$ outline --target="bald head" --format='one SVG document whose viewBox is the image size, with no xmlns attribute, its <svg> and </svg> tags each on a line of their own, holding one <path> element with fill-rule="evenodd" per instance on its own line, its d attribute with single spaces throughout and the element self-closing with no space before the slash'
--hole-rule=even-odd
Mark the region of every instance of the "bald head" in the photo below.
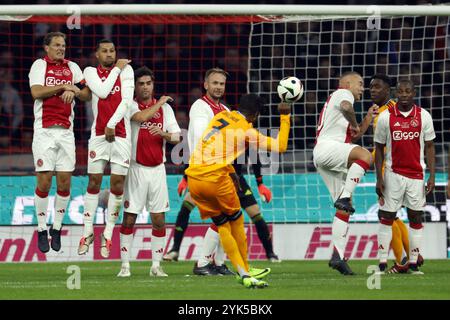
<svg viewBox="0 0 450 320">
<path fill-rule="evenodd" d="M 356 72 L 348 72 L 343 74 L 339 80 L 339 87 L 351 91 L 356 101 L 360 100 L 364 91 L 364 83 L 362 78 L 360 74 Z"/>
</svg>

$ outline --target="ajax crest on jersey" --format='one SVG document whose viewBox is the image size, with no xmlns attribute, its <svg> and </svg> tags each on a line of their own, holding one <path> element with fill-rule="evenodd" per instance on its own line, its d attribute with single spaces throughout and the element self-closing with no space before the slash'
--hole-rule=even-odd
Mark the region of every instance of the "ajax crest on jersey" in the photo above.
<svg viewBox="0 0 450 320">
<path fill-rule="evenodd" d="M 304 90 L 303 85 L 299 79 L 295 77 L 291 76 L 292 77 L 286 77 L 282 79 L 279 83 L 277 88 L 278 94 L 280 98 L 283 102 L 290 103 L 296 102 L 302 97 Z"/>
</svg>

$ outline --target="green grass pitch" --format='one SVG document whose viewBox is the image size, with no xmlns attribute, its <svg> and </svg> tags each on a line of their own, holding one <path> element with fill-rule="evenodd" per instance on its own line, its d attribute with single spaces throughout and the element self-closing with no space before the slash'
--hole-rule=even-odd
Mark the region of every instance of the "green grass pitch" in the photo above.
<svg viewBox="0 0 450 320">
<path fill-rule="evenodd" d="M 226 287 L 226 299 L 276 300 L 323 299 L 450 299 L 450 260 L 427 260 L 422 268 L 424 275 L 382 275 L 380 282 L 381 288 L 369 290 L 367 286 L 368 278 L 367 267 L 378 263 L 374 260 L 354 260 L 349 262 L 357 276 L 342 276 L 329 268 L 326 261 L 284 261 L 279 264 L 273 264 L 263 261 L 257 261 L 250 263 L 256 267 L 271 266 L 272 272 L 266 279 L 270 286 L 263 289 L 246 289 L 236 281 L 234 277 L 215 276 L 205 277 L 192 275 L 193 262 L 174 262 L 161 264 L 170 277 L 164 278 L 149 277 L 150 262 L 131 262 L 132 277 L 128 278 L 116 278 L 120 268 L 120 262 L 37 263 L 8 263 L 0 265 L 0 299 L 126 299 L 137 300 L 141 299 L 160 300 L 225 300 L 224 291 Z M 71 275 L 66 272 L 69 265 L 77 265 L 80 269 L 80 289 L 68 290 L 66 281 Z"/>
</svg>

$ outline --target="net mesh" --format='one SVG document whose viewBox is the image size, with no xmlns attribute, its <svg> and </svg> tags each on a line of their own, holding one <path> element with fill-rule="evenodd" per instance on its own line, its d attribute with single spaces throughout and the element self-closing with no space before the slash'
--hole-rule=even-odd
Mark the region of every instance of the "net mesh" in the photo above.
<svg viewBox="0 0 450 320">
<path fill-rule="evenodd" d="M 417 102 L 432 113 L 437 136 L 436 141 L 437 192 L 428 199 L 430 207 L 425 218 L 430 221 L 446 221 L 445 198 L 446 147 L 450 122 L 450 69 L 448 45 L 449 17 L 384 17 L 380 19 L 380 28 L 368 28 L 367 18 L 292 17 L 228 16 L 167 16 L 125 15 L 82 17 L 80 29 L 67 29 L 65 17 L 34 16 L 24 21 L 0 21 L 0 152 L 1 224 L 10 225 L 13 220 L 27 224 L 36 222 L 29 199 L 33 194 L 35 185 L 33 161 L 31 151 L 33 120 L 33 103 L 28 84 L 28 73 L 33 60 L 44 56 L 42 41 L 45 34 L 51 31 L 61 31 L 67 34 L 67 46 L 66 57 L 78 63 L 81 68 L 97 64 L 94 54 L 95 43 L 102 38 L 113 39 L 118 49 L 118 57 L 131 59 L 133 68 L 145 65 L 154 70 L 156 77 L 155 96 L 165 94 L 175 98 L 174 108 L 177 120 L 182 128 L 187 129 L 189 106 L 202 95 L 204 71 L 213 67 L 221 67 L 229 73 L 224 101 L 231 106 L 236 106 L 240 95 L 247 92 L 258 93 L 265 98 L 268 106 L 261 115 L 258 126 L 262 129 L 279 126 L 275 105 L 280 101 L 275 90 L 280 78 L 293 75 L 302 80 L 305 90 L 303 98 L 293 106 L 293 119 L 288 152 L 277 159 L 263 155 L 265 182 L 273 191 L 273 201 L 267 205 L 260 202 L 266 220 L 270 222 L 289 223 L 331 222 L 334 212 L 329 194 L 312 165 L 312 155 L 319 112 L 330 93 L 336 88 L 339 75 L 346 71 L 358 71 L 364 76 L 366 89 L 370 78 L 374 73 L 386 73 L 394 79 L 411 78 L 417 86 Z M 89 103 L 76 103 L 74 129 L 77 143 L 77 163 L 75 175 L 81 177 L 72 185 L 73 213 L 82 215 L 82 197 L 86 189 L 87 142 L 92 121 L 92 113 Z M 351 218 L 355 221 L 376 221 L 376 196 L 374 192 L 374 174 L 370 172 L 354 193 L 357 213 Z M 176 194 L 177 177 L 169 177 L 169 191 L 172 210 L 167 214 L 167 222 L 174 223 L 181 200 Z M 362 102 L 354 104 L 358 119 L 362 119 L 371 103 L 366 90 Z M 181 174 L 181 167 L 172 163 L 169 148 L 167 168 L 169 174 Z M 372 149 L 373 133 L 370 129 L 360 142 L 365 147 Z M 82 219 L 67 218 L 66 223 L 76 223 Z M 249 178 L 249 184 L 255 189 L 254 179 Z M 193 222 L 201 222 L 194 215 Z"/>
</svg>

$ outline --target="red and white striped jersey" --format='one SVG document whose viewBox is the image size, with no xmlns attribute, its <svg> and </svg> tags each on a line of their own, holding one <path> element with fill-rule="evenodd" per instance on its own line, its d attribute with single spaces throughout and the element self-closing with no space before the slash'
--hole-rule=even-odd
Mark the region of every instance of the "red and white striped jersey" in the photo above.
<svg viewBox="0 0 450 320">
<path fill-rule="evenodd" d="M 220 112 L 225 110 L 229 111 L 228 107 L 221 103 L 217 104 L 205 95 L 201 98 L 196 100 L 192 105 L 190 109 L 189 116 L 190 120 L 188 130 L 188 138 L 189 150 L 192 152 L 195 148 L 196 144 L 202 137 L 204 131 L 208 126 L 210 122 L 216 114 Z"/>
<path fill-rule="evenodd" d="M 386 144 L 386 169 L 409 178 L 416 179 L 423 179 L 426 166 L 424 159 L 424 145 L 425 141 L 431 141 L 436 137 L 431 116 L 425 109 L 415 105 L 410 112 L 406 113 L 401 112 L 398 108 L 398 103 L 394 107 L 381 113 L 379 117 L 374 137 L 375 143 Z"/>
<path fill-rule="evenodd" d="M 151 134 L 149 130 L 152 126 L 157 126 L 162 130 L 169 133 L 179 133 L 181 132 L 172 109 L 169 104 L 165 104 L 154 114 L 153 118 L 141 123 L 134 121 L 131 122 L 132 159 L 143 166 L 156 166 L 166 161 L 165 152 L 165 145 L 166 141 L 160 136 Z M 150 104 L 146 105 L 136 101 L 132 103 L 129 116 L 130 120 L 134 114 L 142 110 L 149 108 L 155 104 L 157 100 L 153 99 Z"/>
<path fill-rule="evenodd" d="M 82 71 L 76 63 L 65 59 L 61 62 L 53 61 L 47 56 L 42 59 L 35 60 L 31 67 L 29 74 L 29 80 L 30 88 L 35 85 L 49 86 L 55 86 L 63 84 L 69 84 L 73 85 L 79 83 L 84 83 L 84 79 Z M 64 92 L 63 91 L 45 99 L 35 99 L 34 104 L 34 130 L 56 126 L 60 126 L 68 129 L 73 130 L 73 124 L 75 99 L 72 103 L 64 103 L 60 97 Z"/>
<path fill-rule="evenodd" d="M 344 101 L 349 101 L 353 106 L 354 100 L 353 94 L 348 89 L 338 89 L 331 94 L 324 105 L 320 114 L 316 137 L 316 143 L 327 140 L 328 141 L 334 141 L 347 143 L 351 143 L 351 135 L 350 124 L 342 114 L 340 104 Z"/>
<path fill-rule="evenodd" d="M 92 93 L 92 106 L 94 119 L 91 130 L 91 138 L 104 135 L 106 125 L 121 103 L 126 103 L 126 99 L 131 103 L 134 92 L 134 73 L 132 67 L 128 65 L 121 71 L 117 66 L 111 69 L 106 69 L 100 66 L 96 68 L 92 67 L 85 68 L 84 75 L 86 82 Z M 130 127 L 127 113 L 124 118 L 115 126 L 115 136 L 123 138 L 129 138 L 130 132 Z"/>
</svg>

